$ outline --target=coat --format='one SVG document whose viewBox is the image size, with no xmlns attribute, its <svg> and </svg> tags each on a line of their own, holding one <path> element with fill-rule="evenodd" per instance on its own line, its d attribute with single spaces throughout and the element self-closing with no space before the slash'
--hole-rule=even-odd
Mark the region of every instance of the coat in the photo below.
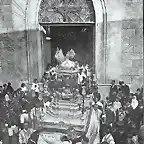
<svg viewBox="0 0 144 144">
<path fill-rule="evenodd" d="M 109 97 L 111 102 L 112 100 L 114 102 L 116 100 L 116 96 L 118 92 L 118 89 L 116 85 L 112 85 L 110 88 Z"/>
<path fill-rule="evenodd" d="M 126 98 L 127 97 L 128 97 L 130 93 L 130 89 L 129 86 L 125 84 L 125 85 L 121 87 L 122 92 Z"/>
</svg>

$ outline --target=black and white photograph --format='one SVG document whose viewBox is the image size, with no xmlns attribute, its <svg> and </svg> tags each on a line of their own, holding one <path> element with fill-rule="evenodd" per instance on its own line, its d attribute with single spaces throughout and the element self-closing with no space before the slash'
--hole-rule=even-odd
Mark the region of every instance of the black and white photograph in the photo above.
<svg viewBox="0 0 144 144">
<path fill-rule="evenodd" d="M 0 0 L 0 144 L 144 144 L 144 60 L 143 37 L 143 0 Z"/>
</svg>

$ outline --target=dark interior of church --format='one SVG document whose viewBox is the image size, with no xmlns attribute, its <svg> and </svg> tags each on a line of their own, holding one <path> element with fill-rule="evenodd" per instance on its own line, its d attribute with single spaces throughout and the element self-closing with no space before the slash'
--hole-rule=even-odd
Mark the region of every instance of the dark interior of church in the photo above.
<svg viewBox="0 0 144 144">
<path fill-rule="evenodd" d="M 81 64 L 85 64 L 87 63 L 92 64 L 93 60 L 93 26 L 57 26 L 53 26 L 50 28 L 51 38 L 51 55 L 52 61 L 55 61 L 54 58 L 55 53 L 57 49 L 57 47 L 61 49 L 62 49 L 64 55 L 66 55 L 67 52 L 72 49 L 75 51 L 76 55 L 74 59 L 75 60 L 79 62 Z"/>
</svg>

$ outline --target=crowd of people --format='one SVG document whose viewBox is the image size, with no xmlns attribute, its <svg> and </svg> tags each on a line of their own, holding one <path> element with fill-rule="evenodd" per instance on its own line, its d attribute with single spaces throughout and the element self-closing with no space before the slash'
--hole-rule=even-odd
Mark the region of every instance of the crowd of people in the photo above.
<svg viewBox="0 0 144 144">
<path fill-rule="evenodd" d="M 120 81 L 118 85 L 115 84 L 115 80 L 112 81 L 108 97 L 106 97 L 105 101 L 101 99 L 101 95 L 98 90 L 98 86 L 95 82 L 93 76 L 90 77 L 86 69 L 80 68 L 78 75 L 78 91 L 80 96 L 89 95 L 92 99 L 90 105 L 90 109 L 93 109 L 95 111 L 99 110 L 100 129 L 99 130 L 100 139 L 99 142 L 101 143 L 116 144 L 130 144 L 134 143 L 137 144 L 143 142 L 143 136 L 139 133 L 141 125 L 143 124 L 143 113 L 144 109 L 143 104 L 143 88 L 138 88 L 135 93 L 131 93 L 129 86 L 122 81 Z M 0 87 L 0 137 L 1 143 L 6 144 L 18 144 L 16 143 L 25 144 L 31 144 L 35 143 L 34 139 L 33 139 L 31 134 L 35 134 L 35 124 L 34 122 L 36 110 L 39 109 L 43 113 L 44 106 L 47 105 L 47 102 L 51 102 L 55 95 L 56 88 L 52 89 L 48 86 L 55 86 L 53 85 L 47 85 L 48 81 L 54 82 L 56 80 L 55 76 L 57 76 L 53 70 L 49 74 L 45 73 L 42 78 L 42 88 L 39 84 L 38 80 L 36 78 L 29 88 L 26 84 L 22 83 L 20 88 L 14 90 L 10 82 Z M 71 144 L 75 144 L 79 142 L 83 144 L 97 144 L 97 137 L 93 131 L 94 140 L 92 140 L 86 131 L 84 135 L 76 139 L 71 140 Z M 65 141 L 70 141 L 64 136 Z M 82 112 L 84 113 L 84 108 Z"/>
<path fill-rule="evenodd" d="M 40 90 L 39 89 L 39 84 L 37 83 L 37 79 L 35 79 L 33 83 L 32 83 L 30 87 L 28 86 L 24 83 L 21 84 L 21 87 L 15 90 L 13 88 L 10 82 L 1 86 L 0 87 L 0 142 L 3 144 L 24 144 L 31 143 L 30 139 L 29 139 L 31 134 L 35 131 L 34 120 L 35 116 L 35 112 L 37 108 L 39 108 L 41 103 L 41 99 L 39 97 Z M 26 134 L 27 136 L 24 135 Z"/>
<path fill-rule="evenodd" d="M 105 107 L 103 109 L 103 107 L 99 105 L 99 109 L 103 110 L 102 111 L 101 118 L 101 124 L 100 135 L 102 142 L 106 142 L 111 144 L 113 143 L 120 144 L 133 143 L 137 144 L 142 142 L 142 136 L 141 138 L 140 128 L 143 123 L 143 113 L 144 109 L 143 104 L 143 89 L 138 88 L 135 93 L 131 93 L 128 85 L 126 84 L 122 81 L 119 82 L 119 86 L 115 85 L 115 80 L 113 80 L 110 88 L 109 97 L 106 97 L 106 101 L 103 106 Z M 98 92 L 94 95 L 94 102 L 97 103 L 100 101 L 100 93 L 99 95 Z"/>
</svg>

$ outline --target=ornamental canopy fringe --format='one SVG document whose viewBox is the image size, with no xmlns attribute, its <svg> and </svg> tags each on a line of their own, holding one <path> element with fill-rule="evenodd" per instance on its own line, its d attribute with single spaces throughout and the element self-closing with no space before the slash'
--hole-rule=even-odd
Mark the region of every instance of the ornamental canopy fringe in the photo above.
<svg viewBox="0 0 144 144">
<path fill-rule="evenodd" d="M 95 22 L 95 18 L 93 5 L 91 0 L 42 0 L 39 11 L 38 16 L 39 23 L 93 23 Z"/>
</svg>

